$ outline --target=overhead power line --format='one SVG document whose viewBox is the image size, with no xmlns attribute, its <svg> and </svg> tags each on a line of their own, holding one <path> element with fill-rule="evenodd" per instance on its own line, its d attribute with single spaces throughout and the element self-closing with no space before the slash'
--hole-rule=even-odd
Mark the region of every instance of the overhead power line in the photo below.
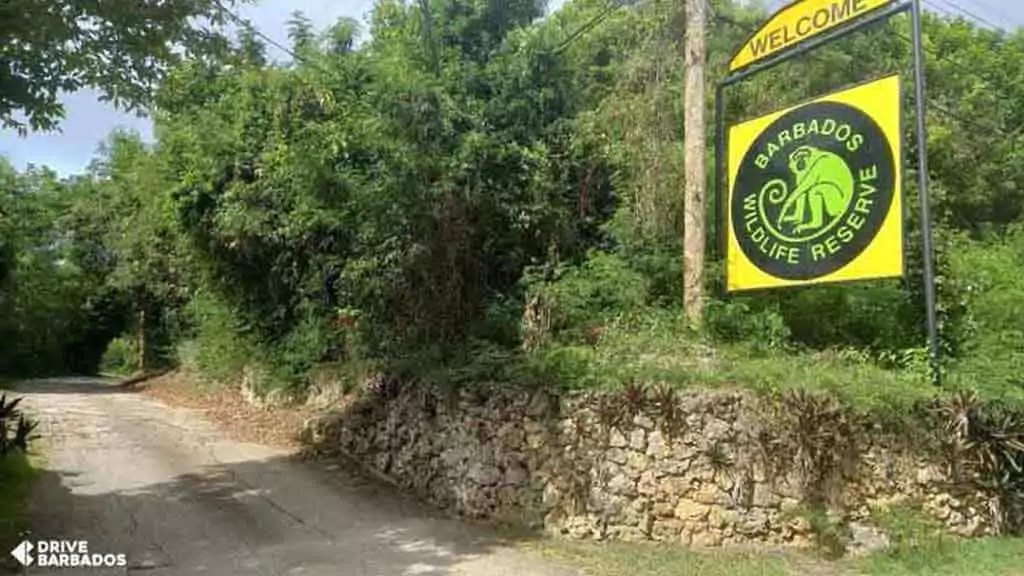
<svg viewBox="0 0 1024 576">
<path fill-rule="evenodd" d="M 1014 22 L 1015 18 L 1009 18 L 997 1 L 995 6 L 989 2 L 993 0 L 973 0 L 973 3 L 984 9 L 989 14 L 997 16 L 999 20 L 1007 23 L 1015 28 L 1019 25 Z"/>
<path fill-rule="evenodd" d="M 579 37 L 602 22 L 615 10 L 623 6 L 623 4 L 613 1 L 595 16 L 581 26 L 557 46 L 553 51 L 554 54 L 559 54 L 563 51 L 574 41 Z"/>
<path fill-rule="evenodd" d="M 952 12 L 947 8 L 944 8 L 934 3 L 930 0 L 921 0 L 922 4 L 923 5 L 928 7 L 932 10 L 940 14 L 954 19 L 957 15 Z"/>
<path fill-rule="evenodd" d="M 950 118 L 984 131 L 996 133 L 1007 138 L 1014 138 L 1024 132 L 1024 126 L 1010 133 L 997 126 L 982 123 L 963 116 L 954 112 L 943 104 L 936 101 L 932 97 L 927 104 Z M 723 14 L 717 13 L 712 15 L 713 19 L 735 26 L 751 34 L 757 29 Z M 893 31 L 894 35 L 908 45 L 912 45 L 912 39 L 900 33 Z M 977 74 L 977 70 L 971 70 L 964 66 L 953 64 L 962 71 L 972 75 Z M 823 61 L 819 55 L 812 52 L 807 54 L 808 57 L 819 62 Z M 930 51 L 932 56 L 935 56 L 934 52 Z"/>
<path fill-rule="evenodd" d="M 215 0 L 216 6 L 230 19 L 248 30 L 271 45 L 281 50 L 298 62 L 305 64 L 312 64 L 289 48 L 284 46 L 264 33 L 249 21 L 223 5 L 219 0 Z M 575 31 L 555 48 L 554 53 L 560 53 L 579 37 L 604 21 L 615 10 L 627 4 L 626 2 L 617 2 L 613 0 L 608 6 Z M 944 114 L 956 120 L 983 130 L 992 131 L 1008 138 L 1015 137 L 1024 131 L 1024 127 L 1009 133 L 997 126 L 988 126 L 957 114 L 940 103 L 933 101 L 928 103 Z M 723 14 L 714 12 L 708 1 L 707 6 L 710 18 L 745 29 L 749 34 L 755 30 Z M 894 34 L 909 45 L 913 41 L 904 35 L 896 33 Z M 953 64 L 962 71 L 973 74 L 977 72 L 957 64 Z M 967 16 L 973 19 L 981 20 L 973 16 Z"/>
<path fill-rule="evenodd" d="M 240 25 L 269 44 L 275 47 L 289 55 L 296 61 L 305 64 L 309 63 L 291 49 L 283 45 L 267 35 L 260 30 L 248 20 L 242 17 L 235 12 L 228 8 L 219 0 L 215 0 L 216 7 L 231 20 Z"/>
<path fill-rule="evenodd" d="M 940 2 L 962 16 L 979 24 L 999 30 L 1005 31 L 1005 28 L 996 24 L 957 4 L 950 0 L 923 0 L 934 7 L 936 7 L 934 2 Z M 953 15 L 948 12 L 945 13 Z"/>
<path fill-rule="evenodd" d="M 552 51 L 556 54 L 561 53 L 575 40 L 604 21 L 615 10 L 624 6 L 632 4 L 633 0 L 611 0 L 608 6 L 577 29 L 564 40 Z M 263 40 L 287 54 L 300 63 L 311 64 L 291 49 L 283 45 L 264 33 L 249 21 L 227 7 L 219 0 L 215 0 L 216 7 L 229 18 Z"/>
<path fill-rule="evenodd" d="M 269 44 L 277 48 L 287 54 L 296 62 L 314 68 L 329 78 L 337 78 L 336 73 L 317 62 L 304 57 L 265 34 L 249 21 L 228 8 L 219 0 L 214 0 L 216 6 L 230 19 L 243 27 Z"/>
<path fill-rule="evenodd" d="M 927 103 L 948 117 L 969 125 L 981 130 L 994 132 L 1002 136 L 1008 138 L 1014 138 L 1020 133 L 1020 129 L 1008 133 L 1000 127 L 995 125 L 987 125 L 976 121 L 961 115 L 957 114 L 944 105 L 932 99 Z M 902 34 L 895 33 L 893 34 L 909 46 L 912 46 L 913 40 Z M 955 64 L 953 65 L 965 73 L 976 74 L 976 71 L 972 71 L 961 65 Z M 947 64 L 951 62 L 947 61 Z"/>
</svg>

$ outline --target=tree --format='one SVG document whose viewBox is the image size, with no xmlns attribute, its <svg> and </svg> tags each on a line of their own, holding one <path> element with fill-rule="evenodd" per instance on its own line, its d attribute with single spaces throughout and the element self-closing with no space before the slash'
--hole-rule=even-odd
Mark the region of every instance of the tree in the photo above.
<svg viewBox="0 0 1024 576">
<path fill-rule="evenodd" d="M 86 323 L 84 303 L 94 284 L 94 277 L 72 260 L 73 245 L 60 217 L 69 209 L 69 184 L 59 181 L 51 170 L 32 168 L 19 175 L 0 159 L 0 201 L 7 217 L 2 225 L 6 252 L 14 257 L 7 260 L 5 274 L 0 286 L 0 339 L 4 344 L 0 349 L 0 372 L 21 374 L 64 371 L 75 354 L 68 346 L 82 331 Z"/>
<path fill-rule="evenodd" d="M 152 91 L 168 68 L 185 59 L 222 50 L 226 45 L 225 39 L 215 30 L 225 20 L 225 10 L 245 0 L 6 0 L 0 4 L 0 125 L 20 131 L 55 129 L 64 112 L 58 97 L 60 93 L 91 87 L 101 91 L 101 99 L 128 110 L 142 111 L 149 101 Z M 207 21 L 207 27 L 196 27 L 192 20 Z"/>
<path fill-rule="evenodd" d="M 574 0 L 544 19 L 535 0 L 377 0 L 365 42 L 356 42 L 359 26 L 347 18 L 320 32 L 297 14 L 291 31 L 298 58 L 284 65 L 270 62 L 256 31 L 243 29 L 233 47 L 204 32 L 180 31 L 198 44 L 177 63 L 171 58 L 149 76 L 132 76 L 136 60 L 121 58 L 122 72 L 96 76 L 118 91 L 122 83 L 160 81 L 153 101 L 142 91 L 133 94 L 155 111 L 157 143 L 148 147 L 132 135 L 113 134 L 88 174 L 66 182 L 36 169 L 20 174 L 0 162 L 0 343 L 0 370 L 93 370 L 111 338 L 132 339 L 140 366 L 171 358 L 184 338 L 196 338 L 196 364 L 228 379 L 244 368 L 266 369 L 271 381 L 299 384 L 315 363 L 355 358 L 452 358 L 485 345 L 517 348 L 525 315 L 553 337 L 538 341 L 593 344 L 604 329 L 665 306 L 676 316 L 683 299 L 683 188 L 705 181 L 696 161 L 684 175 L 684 149 L 698 158 L 713 145 L 712 131 L 683 126 L 684 104 L 711 106 L 710 98 L 684 95 L 684 86 L 702 87 L 695 65 L 705 58 L 688 50 L 683 2 Z M 1024 214 L 1023 132 L 1012 129 L 1024 120 L 1024 35 L 982 31 L 965 22 L 926 17 L 930 165 L 939 238 L 961 236 L 968 247 L 984 237 L 993 249 L 982 270 L 970 263 L 988 252 L 940 242 L 940 308 L 949 358 L 964 358 L 971 342 L 984 349 L 974 367 L 997 379 L 1007 374 L 1020 351 L 988 363 L 1014 333 L 1018 293 L 1004 289 L 1019 275 L 1020 234 L 1003 236 Z M 710 335 L 824 348 L 848 345 L 895 363 L 922 342 L 918 241 L 909 239 L 908 282 L 884 281 L 737 296 L 724 303 L 708 293 L 705 324 Z M 828 44 L 729 88 L 725 104 L 727 124 L 763 114 L 869 77 L 909 68 L 906 19 L 895 19 Z M 730 53 L 765 16 L 732 0 L 710 0 L 706 14 L 706 82 L 722 79 Z M 116 27 L 133 18 L 117 14 L 87 48 L 97 55 L 125 40 Z M 35 59 L 39 87 L 66 72 L 84 86 L 89 79 L 56 60 L 51 70 Z M 114 0 L 78 0 L 61 15 L 113 9 Z M 78 70 L 97 64 L 75 43 L 63 53 Z M 34 53 L 18 41 L 0 49 L 5 64 Z M 704 245 L 690 210 L 690 253 Z M 0 85 L 0 101 L 16 107 L 10 82 Z M 970 330 L 974 323 L 1001 336 L 980 341 Z M 708 263 L 709 285 L 720 280 L 719 262 Z M 42 23 L 59 29 L 64 20 L 51 15 Z M 19 38 L 47 39 L 19 28 Z M 905 180 L 913 194 L 912 159 Z"/>
<path fill-rule="evenodd" d="M 169 186 L 163 176 L 158 157 L 148 150 L 137 134 L 115 131 L 109 135 L 91 169 L 95 183 L 91 198 L 80 198 L 76 208 L 104 210 L 90 215 L 93 221 L 108 220 L 102 243 L 111 256 L 112 267 L 106 277 L 107 287 L 123 296 L 131 305 L 137 371 L 144 371 L 162 359 L 155 353 L 167 343 L 166 313 L 181 304 L 183 287 L 182 277 L 186 264 L 168 215 L 166 190 Z"/>
</svg>

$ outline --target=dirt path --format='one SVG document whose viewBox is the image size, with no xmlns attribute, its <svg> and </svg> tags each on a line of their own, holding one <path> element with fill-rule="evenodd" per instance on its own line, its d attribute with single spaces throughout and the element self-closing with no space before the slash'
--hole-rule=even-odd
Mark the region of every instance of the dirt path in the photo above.
<svg viewBox="0 0 1024 576">
<path fill-rule="evenodd" d="M 46 468 L 29 505 L 34 530 L 31 539 L 87 539 L 90 552 L 127 553 L 127 569 L 64 569 L 51 572 L 68 575 L 144 573 L 156 576 L 183 574 L 381 576 L 417 575 L 510 576 L 569 576 L 576 571 L 509 547 L 479 526 L 446 519 L 405 498 L 334 469 L 301 461 L 288 450 L 234 441 L 193 410 L 170 407 L 144 394 L 114 389 L 99 380 L 65 379 L 22 383 L 26 409 L 41 421 Z M 28 574 L 51 573 L 37 567 Z"/>
</svg>

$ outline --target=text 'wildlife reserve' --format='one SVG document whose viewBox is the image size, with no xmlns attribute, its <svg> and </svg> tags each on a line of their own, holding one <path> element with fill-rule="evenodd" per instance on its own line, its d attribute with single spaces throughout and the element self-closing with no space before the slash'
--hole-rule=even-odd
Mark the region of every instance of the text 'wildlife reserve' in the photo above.
<svg viewBox="0 0 1024 576">
<path fill-rule="evenodd" d="M 902 236 L 899 170 L 899 77 L 894 75 L 734 126 L 728 141 L 733 172 L 727 201 L 730 235 L 727 257 L 727 289 L 731 291 L 764 287 L 838 281 L 851 277 L 878 278 L 902 274 Z"/>
</svg>

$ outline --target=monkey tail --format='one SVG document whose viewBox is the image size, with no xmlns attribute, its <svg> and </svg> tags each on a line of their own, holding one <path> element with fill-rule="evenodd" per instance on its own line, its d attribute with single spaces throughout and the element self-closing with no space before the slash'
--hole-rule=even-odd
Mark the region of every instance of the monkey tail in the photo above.
<svg viewBox="0 0 1024 576">
<path fill-rule="evenodd" d="M 769 202 L 776 205 L 781 203 L 785 200 L 789 193 L 788 185 L 783 179 L 773 179 L 766 183 L 761 190 L 761 196 L 767 194 Z"/>
</svg>

